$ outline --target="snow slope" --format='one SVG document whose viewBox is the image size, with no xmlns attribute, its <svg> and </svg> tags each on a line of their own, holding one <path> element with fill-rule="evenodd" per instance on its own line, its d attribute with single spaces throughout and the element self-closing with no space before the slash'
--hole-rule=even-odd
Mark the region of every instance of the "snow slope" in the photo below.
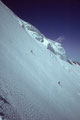
<svg viewBox="0 0 80 120">
<path fill-rule="evenodd" d="M 4 117 L 8 120 L 80 120 L 80 66 L 73 63 L 72 64 L 72 65 L 67 62 L 67 59 L 66 54 L 64 49 L 60 44 L 55 42 L 48 39 L 43 35 L 35 28 L 29 24 L 30 23 L 25 22 L 19 18 L 9 9 L 0 1 L 0 115 Z M 28 26 L 30 27 L 25 27 Z"/>
<path fill-rule="evenodd" d="M 50 51 L 58 56 L 63 60 L 67 61 L 68 59 L 66 55 L 66 53 L 64 49 L 61 45 L 61 44 L 55 41 L 51 40 L 47 38 L 41 33 L 40 32 L 39 30 L 32 25 L 27 22 L 26 22 L 22 20 L 18 17 L 16 15 L 17 21 L 20 25 L 21 26 L 22 26 L 25 31 L 34 39 L 39 41 L 44 45 L 45 45 L 46 48 L 50 50 Z"/>
</svg>

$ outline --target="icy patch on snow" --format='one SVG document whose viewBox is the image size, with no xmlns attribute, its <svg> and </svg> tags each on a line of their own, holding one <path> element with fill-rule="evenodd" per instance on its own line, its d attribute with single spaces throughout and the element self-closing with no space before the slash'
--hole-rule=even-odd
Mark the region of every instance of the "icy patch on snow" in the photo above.
<svg viewBox="0 0 80 120">
<path fill-rule="evenodd" d="M 0 120 L 2 120 L 2 117 L 0 115 Z"/>
<path fill-rule="evenodd" d="M 0 120 L 9 120 L 5 118 L 0 116 Z"/>
</svg>

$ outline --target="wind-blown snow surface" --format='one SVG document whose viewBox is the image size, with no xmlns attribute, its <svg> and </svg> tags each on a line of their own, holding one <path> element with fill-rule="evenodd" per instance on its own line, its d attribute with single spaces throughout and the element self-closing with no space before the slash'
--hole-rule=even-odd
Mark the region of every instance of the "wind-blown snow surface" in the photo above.
<svg viewBox="0 0 80 120">
<path fill-rule="evenodd" d="M 20 20 L 20 19 L 13 14 L 1 1 L 0 3 L 0 115 L 4 117 L 8 120 L 80 120 L 80 66 L 72 63 L 73 65 L 69 64 L 67 61 L 67 57 L 63 57 L 63 61 L 61 57 L 59 57 L 63 53 L 65 53 L 64 49 L 59 45 L 62 49 L 62 53 L 57 48 L 55 49 L 54 47 L 48 46 L 50 48 L 47 49 L 45 40 L 45 36 L 41 34 L 42 38 L 38 39 L 38 40 L 29 31 L 25 30 L 23 26 L 19 24 Z M 59 43 L 52 42 L 55 43 L 54 45 Z M 53 43 L 51 42 L 49 40 L 49 43 Z M 66 54 L 64 55 L 62 56 L 66 56 Z M 47 37 L 46 40 L 48 40 Z M 39 31 L 38 32 L 40 35 Z M 57 54 L 54 53 L 56 52 Z M 60 52 L 61 54 L 58 53 Z"/>
</svg>

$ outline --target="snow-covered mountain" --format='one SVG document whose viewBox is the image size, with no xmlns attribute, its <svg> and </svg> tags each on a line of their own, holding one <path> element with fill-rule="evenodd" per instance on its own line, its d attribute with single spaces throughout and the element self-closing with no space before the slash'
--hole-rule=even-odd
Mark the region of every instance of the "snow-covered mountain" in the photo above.
<svg viewBox="0 0 80 120">
<path fill-rule="evenodd" d="M 18 17 L 8 8 L 0 1 L 0 119 L 11 120 L 80 120 L 80 68 L 79 64 L 75 64 L 70 60 L 68 60 L 66 53 L 64 49 L 60 43 L 54 41 L 47 38 L 38 30 L 33 26 L 27 22 L 26 22 L 22 20 Z"/>
<path fill-rule="evenodd" d="M 68 60 L 66 54 L 65 50 L 64 49 L 61 45 L 61 44 L 55 41 L 51 40 L 47 38 L 41 33 L 40 32 L 39 30 L 32 25 L 27 22 L 24 21 L 16 16 L 17 20 L 21 27 L 23 27 L 24 30 L 28 33 L 29 33 L 30 36 L 34 39 L 40 41 L 44 46 L 45 44 L 45 47 L 51 51 L 53 53 L 58 56 L 63 60 L 67 61 Z"/>
</svg>

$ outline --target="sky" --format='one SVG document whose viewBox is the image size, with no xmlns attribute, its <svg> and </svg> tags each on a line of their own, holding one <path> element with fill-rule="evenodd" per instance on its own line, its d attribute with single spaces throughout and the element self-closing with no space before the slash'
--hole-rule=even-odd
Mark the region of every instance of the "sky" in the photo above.
<svg viewBox="0 0 80 120">
<path fill-rule="evenodd" d="M 14 13 L 24 20 L 30 23 L 40 30 L 40 32 L 44 34 L 47 37 L 53 40 L 58 40 L 63 39 L 63 41 L 61 42 L 66 51 L 67 54 L 69 58 L 76 61 L 80 61 L 80 1 L 78 0 L 2 0 Z M 59 38 L 61 39 L 56 39 Z"/>
</svg>

